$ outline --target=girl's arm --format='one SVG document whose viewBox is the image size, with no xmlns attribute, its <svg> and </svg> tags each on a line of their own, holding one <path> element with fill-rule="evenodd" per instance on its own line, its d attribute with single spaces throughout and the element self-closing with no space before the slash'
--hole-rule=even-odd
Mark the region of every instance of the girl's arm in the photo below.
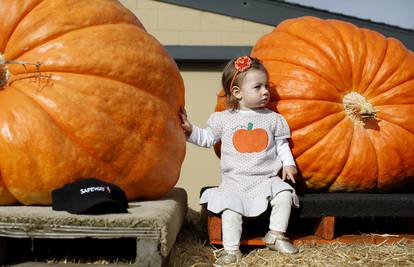
<svg viewBox="0 0 414 267">
<path fill-rule="evenodd" d="M 214 145 L 216 142 L 211 132 L 207 129 L 203 129 L 193 125 L 193 130 L 189 137 L 188 135 L 187 141 L 191 143 L 202 147 L 206 147 L 208 148 Z"/>
<path fill-rule="evenodd" d="M 181 125 L 184 130 L 186 135 L 188 136 L 191 135 L 193 128 L 192 124 L 191 123 L 188 119 L 187 117 L 187 113 L 184 107 L 181 107 L 179 113 L 179 115 L 181 119 L 182 124 Z"/>
<path fill-rule="evenodd" d="M 295 178 L 297 174 L 297 171 L 295 163 L 287 139 L 278 139 L 277 141 L 276 139 L 277 152 L 281 161 L 283 166 L 282 173 L 282 180 L 286 180 L 287 179 L 295 183 Z"/>
<path fill-rule="evenodd" d="M 288 143 L 287 139 L 277 139 L 276 142 L 276 146 L 277 152 L 281 161 L 282 161 L 282 165 L 285 166 L 289 165 L 296 166 L 295 162 Z"/>
<path fill-rule="evenodd" d="M 181 118 L 182 123 L 182 127 L 184 130 L 187 136 L 187 141 L 193 144 L 203 147 L 210 147 L 214 145 L 217 141 L 212 133 L 209 129 L 203 129 L 191 124 L 192 123 L 188 120 L 186 110 L 182 107 L 179 114 Z"/>
</svg>

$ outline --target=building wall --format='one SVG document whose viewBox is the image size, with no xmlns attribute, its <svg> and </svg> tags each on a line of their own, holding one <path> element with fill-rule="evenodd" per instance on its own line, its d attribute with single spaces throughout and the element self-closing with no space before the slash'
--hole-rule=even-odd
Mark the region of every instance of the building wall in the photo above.
<svg viewBox="0 0 414 267">
<path fill-rule="evenodd" d="M 200 189 L 204 186 L 218 185 L 220 181 L 220 171 L 219 160 L 216 156 L 213 149 L 202 148 L 189 143 L 187 143 L 186 156 L 182 166 L 181 175 L 179 180 L 176 186 L 183 187 L 187 191 L 189 207 L 198 210 L 200 207 L 198 203 Z M 191 122 L 201 127 L 205 127 L 206 120 L 214 109 L 216 98 L 216 93 L 220 87 L 221 69 L 202 69 L 201 67 L 185 70 L 181 70 L 181 74 L 184 80 L 186 91 L 186 109 Z"/>
<path fill-rule="evenodd" d="M 263 34 L 271 31 L 273 27 L 240 19 L 220 15 L 156 1 L 150 0 L 121 0 L 120 2 L 132 11 L 140 20 L 148 31 L 164 45 L 253 45 Z"/>
<path fill-rule="evenodd" d="M 159 40 L 164 45 L 224 45 L 253 46 L 259 38 L 274 28 L 269 26 L 229 17 L 150 0 L 120 0 L 122 4 L 128 8 L 138 17 L 149 33 Z M 214 110 L 216 99 L 216 94 L 220 88 L 221 73 L 223 66 L 219 65 L 212 66 L 192 65 L 180 69 L 185 85 L 186 93 L 186 107 L 190 121 L 203 128 L 208 117 Z M 181 175 L 177 185 L 187 190 L 189 207 L 196 210 L 200 208 L 198 203 L 200 190 L 203 186 L 219 184 L 220 180 L 219 160 L 215 155 L 213 149 L 200 148 L 187 143 L 187 154 L 182 166 Z"/>
</svg>

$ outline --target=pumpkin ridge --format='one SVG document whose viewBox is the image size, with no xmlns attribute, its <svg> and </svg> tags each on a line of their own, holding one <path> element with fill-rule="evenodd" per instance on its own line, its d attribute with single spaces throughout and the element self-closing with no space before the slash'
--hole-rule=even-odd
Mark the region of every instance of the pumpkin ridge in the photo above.
<svg viewBox="0 0 414 267">
<path fill-rule="evenodd" d="M 170 104 L 155 96 L 143 90 L 136 90 L 143 94 L 145 98 L 151 98 L 151 102 L 156 102 L 159 109 L 167 110 L 171 110 Z M 108 118 L 117 126 L 121 129 L 125 130 L 128 132 L 129 129 L 121 124 L 120 122 L 116 120 L 117 119 L 108 112 L 105 112 L 105 109 L 95 109 L 95 112 L 105 115 Z M 74 106 L 83 106 L 81 105 L 70 98 L 63 94 L 61 94 L 59 90 L 54 90 L 54 92 L 63 98 L 68 102 L 69 102 Z M 134 135 L 139 136 L 143 139 L 144 139 L 149 136 L 137 135 L 140 133 L 137 131 L 135 131 L 124 137 Z M 133 86 L 129 85 L 127 86 L 132 87 L 135 89 L 140 88 Z M 15 85 L 14 89 L 18 89 L 17 88 Z M 21 92 L 22 90 L 19 89 Z"/>
<path fill-rule="evenodd" d="M 310 42 L 305 39 L 298 36 L 292 33 L 284 31 L 279 29 L 279 32 L 282 32 L 294 37 L 297 39 L 301 40 L 306 43 L 310 46 L 314 48 L 322 54 L 330 63 L 333 69 L 335 69 L 335 73 L 336 72 L 338 77 L 341 77 L 341 81 L 344 86 L 346 86 L 346 83 L 342 76 L 340 72 L 335 66 L 334 62 L 331 60 L 330 56 L 319 47 L 316 45 Z M 344 88 L 341 92 L 348 90 L 346 89 L 348 88 Z"/>
<path fill-rule="evenodd" d="M 402 68 L 405 67 L 403 68 L 407 67 L 402 64 L 399 64 L 389 75 L 388 74 L 386 78 L 382 83 L 382 84 L 387 82 L 389 79 L 393 78 L 392 76 Z M 414 72 L 413 75 L 411 79 L 409 77 L 409 80 L 403 81 L 395 85 L 391 85 L 393 86 L 389 88 L 387 88 L 378 94 L 375 95 L 370 98 L 372 98 L 385 92 L 389 91 L 393 89 L 401 84 L 402 84 L 408 81 L 414 80 Z M 410 55 L 408 54 L 408 52 L 404 58 L 404 62 Z"/>
<path fill-rule="evenodd" d="M 285 79 L 299 84 L 304 84 L 308 85 L 301 88 L 295 87 L 295 90 L 286 90 L 289 86 L 285 87 L 280 84 L 275 88 L 271 89 L 274 91 L 280 96 L 282 94 L 285 99 L 292 98 L 313 99 L 331 101 L 340 103 L 342 98 L 343 93 L 339 93 L 331 84 L 326 82 L 321 79 L 318 83 L 318 91 L 313 90 L 309 90 L 309 86 L 315 86 L 311 78 L 316 78 L 313 74 L 305 71 L 300 70 L 300 74 L 305 76 L 298 79 L 292 74 L 288 74 L 284 75 Z M 296 72 L 297 68 L 281 62 L 278 63 L 278 65 L 283 66 L 282 70 L 286 68 L 296 68 L 295 70 Z M 273 75 L 269 74 L 269 80 L 271 81 L 279 79 L 277 74 Z M 267 68 L 272 69 L 276 63 L 274 62 L 267 62 Z M 279 98 L 272 97 L 271 102 L 276 100 Z M 282 84 L 284 84 L 282 80 Z"/>
<path fill-rule="evenodd" d="M 52 72 L 55 73 L 60 73 L 67 74 L 65 73 L 76 75 L 81 75 L 90 76 L 99 79 L 105 79 L 111 82 L 116 83 L 120 83 L 129 87 L 133 88 L 134 91 L 138 91 L 144 94 L 146 96 L 144 97 L 149 97 L 154 98 L 150 101 L 155 101 L 162 104 L 159 106 L 167 109 L 173 105 L 167 102 L 166 102 L 164 98 L 160 98 L 157 96 L 151 93 L 153 91 L 148 91 L 143 88 L 139 87 L 136 85 L 129 84 L 125 82 L 110 78 L 105 77 L 98 75 L 92 75 L 80 73 L 68 72 Z"/>
<path fill-rule="evenodd" d="M 378 153 L 371 136 L 370 131 L 366 131 L 367 136 L 371 146 L 373 147 L 375 152 L 374 154 L 376 158 L 377 166 L 377 176 L 376 174 L 377 179 L 375 180 L 376 182 L 375 189 L 378 189 L 379 167 L 380 169 L 379 163 L 379 159 L 377 155 Z"/>
<path fill-rule="evenodd" d="M 84 29 L 89 30 L 89 28 L 102 26 L 113 25 L 128 25 L 137 27 L 139 30 L 147 32 L 142 28 L 137 25 L 129 23 L 104 23 L 106 24 L 87 25 L 89 26 L 74 29 L 70 29 L 69 31 L 64 32 L 60 32 L 54 35 L 50 35 L 48 38 L 40 40 L 39 42 L 30 47 L 27 47 L 27 50 L 21 52 L 13 57 L 15 59 L 19 59 L 17 58 L 22 57 L 27 53 L 28 53 L 37 48 L 48 43 L 49 42 L 53 42 L 53 41 L 66 35 L 73 32 L 84 30 Z"/>
<path fill-rule="evenodd" d="M 344 167 L 344 169 L 340 176 L 338 176 L 334 184 L 331 185 L 330 190 L 332 192 L 345 191 L 349 192 L 364 191 L 375 191 L 377 180 L 377 168 L 378 170 L 376 156 L 364 156 L 360 159 L 360 155 L 371 155 L 375 154 L 375 150 L 371 143 L 367 140 L 368 138 L 367 132 L 362 125 L 354 124 L 354 133 L 349 153 L 349 159 Z M 359 163 L 361 164 L 361 168 L 354 169 L 354 166 Z"/>
<path fill-rule="evenodd" d="M 390 128 L 393 127 L 395 127 L 407 132 L 410 134 L 412 134 L 411 132 L 397 124 L 391 122 L 385 121 L 384 120 L 385 124 L 390 124 Z M 401 160 L 403 164 L 406 168 L 405 170 L 404 168 L 405 177 L 408 177 L 409 175 L 409 173 L 408 169 L 410 168 L 409 165 L 406 165 L 406 160 L 402 160 Z M 383 127 L 385 133 L 390 136 L 393 134 L 391 132 L 390 134 L 389 128 L 385 127 Z M 402 157 L 401 158 L 401 154 L 398 149 L 395 149 L 395 150 L 400 157 L 401 159 L 405 159 Z"/>
<path fill-rule="evenodd" d="M 365 94 L 365 93 L 368 88 L 370 83 L 368 83 L 367 87 L 362 89 L 361 87 L 361 83 L 365 68 L 366 68 L 367 60 L 368 49 L 367 42 L 367 38 L 366 33 L 363 29 L 361 32 L 363 46 L 364 48 L 364 53 L 362 58 L 363 62 L 360 64 L 362 65 L 361 68 L 360 79 L 358 87 L 358 93 L 359 91 L 361 95 Z M 354 64 L 353 62 L 352 64 Z"/>
<path fill-rule="evenodd" d="M 343 123 L 341 122 L 347 119 L 347 118 L 344 113 L 344 118 L 341 120 L 333 127 L 320 139 L 314 143 L 301 153 L 299 154 L 295 154 L 295 158 L 297 159 L 305 153 L 310 149 L 316 145 L 321 141 L 328 136 L 330 132 L 332 132 L 338 124 Z M 302 129 L 312 124 L 309 124 L 304 127 L 294 130 L 296 131 Z M 328 115 L 331 116 L 339 113 L 341 112 L 339 112 L 336 113 Z M 314 123 L 318 121 L 315 121 L 311 123 Z M 324 119 L 328 117 L 328 116 L 324 118 L 322 119 Z M 344 111 L 340 111 L 342 112 Z"/>
<path fill-rule="evenodd" d="M 364 50 L 362 58 L 361 68 L 361 72 L 359 75 L 358 87 L 357 92 L 358 92 L 362 95 L 364 95 L 372 81 L 372 78 L 371 80 L 367 85 L 365 88 L 361 88 L 361 83 L 364 75 L 364 71 L 366 71 L 367 61 L 368 57 L 367 57 L 369 49 L 368 50 L 367 41 L 367 36 L 365 31 L 364 30 L 360 30 L 358 29 L 361 34 L 361 38 L 364 48 Z M 378 69 L 381 67 L 378 67 L 377 70 L 378 72 Z M 355 64 L 353 61 L 352 64 Z M 374 74 L 373 78 L 375 76 Z"/>
<path fill-rule="evenodd" d="M 294 131 L 300 130 L 314 123 L 316 123 L 323 120 L 328 117 L 331 116 L 338 115 L 336 114 L 344 113 L 344 119 L 346 118 L 346 114 L 345 111 L 341 111 L 333 113 L 332 113 L 320 119 L 316 119 L 316 120 L 310 122 L 303 127 L 292 129 Z M 342 121 L 337 122 L 339 123 Z"/>
<path fill-rule="evenodd" d="M 336 151 L 341 151 L 340 158 L 334 158 L 336 159 L 328 158 L 321 158 L 324 160 L 338 162 L 339 160 L 343 160 L 340 165 L 338 165 L 336 169 L 332 169 L 330 173 L 326 174 L 322 177 L 324 182 L 326 183 L 324 187 L 320 187 L 320 189 L 327 189 L 329 184 L 334 180 L 336 180 L 340 172 L 344 167 L 348 159 L 350 144 L 351 144 L 352 136 L 344 147 L 348 148 L 345 152 L 343 149 Z M 348 129 L 348 126 L 352 126 L 352 131 L 346 131 L 351 133 L 353 137 L 353 124 L 350 120 L 342 119 L 338 124 L 338 125 L 342 123 L 345 125 L 340 125 L 340 127 Z M 321 145 L 319 148 L 309 149 L 304 153 L 301 156 L 309 152 L 313 154 L 320 152 L 323 149 L 324 145 Z M 305 171 L 305 180 L 312 179 L 309 174 L 318 174 L 318 172 L 316 171 L 314 166 L 308 173 L 308 175 Z M 335 127 L 326 134 L 322 140 L 333 138 L 329 135 L 339 136 L 331 131 L 339 128 Z M 313 158 L 310 162 L 316 162 L 318 166 L 320 162 L 320 158 Z M 298 163 L 302 161 L 299 157 L 295 157 Z M 326 169 L 321 171 L 321 173 L 328 171 Z M 328 163 L 328 167 L 332 167 Z M 341 128 L 339 132 L 342 132 Z M 318 181 L 319 184 L 322 181 Z"/>
<path fill-rule="evenodd" d="M 55 71 L 51 70 L 53 71 L 44 71 L 51 75 L 60 73 L 64 73 L 77 75 L 81 75 L 90 76 L 101 79 L 106 79 L 114 82 L 118 82 L 135 88 L 135 90 L 137 90 L 142 89 L 135 85 L 127 83 L 127 82 L 119 80 L 106 76 L 94 74 L 82 73 L 78 72 L 62 71 Z M 28 79 L 27 74 L 35 74 L 35 72 L 29 72 L 25 73 L 21 73 L 16 75 L 14 75 L 13 79 L 10 80 L 9 84 L 11 85 L 12 83 L 22 79 Z M 152 91 L 142 90 L 149 94 L 150 95 L 154 97 L 158 97 L 157 95 L 153 94 L 152 95 Z M 164 99 L 166 98 L 163 98 L 159 100 L 161 100 L 168 105 L 172 106 L 173 105 L 169 103 Z M 21 76 L 23 77 L 18 77 Z"/>
<path fill-rule="evenodd" d="M 375 101 L 381 101 L 381 97 L 387 97 L 383 95 L 385 94 L 389 94 L 393 92 L 391 91 L 394 89 L 400 89 L 397 87 L 399 87 L 409 82 L 414 81 L 414 78 L 411 78 L 396 85 L 389 89 L 384 91 L 377 95 L 371 98 L 370 101 L 371 101 L 373 105 Z M 396 105 L 391 103 L 392 104 L 376 104 L 376 106 L 379 106 Z M 408 104 L 413 104 L 411 103 L 405 103 Z M 383 99 L 382 101 L 384 101 Z"/>
<path fill-rule="evenodd" d="M 347 156 L 345 161 L 341 168 L 341 169 L 334 177 L 334 179 L 330 180 L 327 184 L 325 188 L 326 189 L 332 188 L 330 187 L 337 181 L 338 177 L 341 177 L 341 175 L 344 171 L 348 161 L 349 161 L 349 156 Z M 350 139 L 350 141 L 347 148 L 346 154 L 349 155 L 350 151 L 351 151 L 351 147 L 353 143 L 354 136 L 355 134 L 354 135 L 355 128 L 354 130 L 355 125 L 353 123 L 352 131 L 352 135 Z"/>
<path fill-rule="evenodd" d="M 271 58 L 260 57 L 260 58 L 262 61 L 266 61 L 281 62 L 286 64 L 290 64 L 297 67 L 301 68 L 319 77 L 325 81 L 329 84 L 334 88 L 336 89 L 337 93 L 343 93 L 343 91 L 338 88 L 334 83 L 330 81 L 326 78 L 312 70 L 304 66 L 296 64 L 292 62 L 289 62 Z"/>
<path fill-rule="evenodd" d="M 104 114 L 106 117 L 110 118 L 111 122 L 120 128 L 125 130 L 129 130 L 128 129 L 118 122 L 114 117 L 110 116 L 110 114 L 105 112 L 102 109 L 100 110 L 95 109 L 95 113 L 96 112 L 100 114 Z M 83 106 L 69 98 L 65 95 L 60 93 L 58 90 L 54 90 L 55 93 L 66 100 L 69 103 L 74 106 Z M 12 88 L 21 92 L 25 92 L 24 91 L 15 86 Z M 152 96 L 150 97 L 153 97 L 152 101 L 158 101 L 158 99 Z M 42 110 L 46 111 L 45 108 L 44 110 L 42 105 Z M 35 99 L 29 96 L 31 95 L 28 95 L 31 99 Z M 49 116 L 49 112 L 47 112 L 48 114 Z M 65 133 L 67 132 L 65 131 L 64 131 Z"/>
<path fill-rule="evenodd" d="M 308 148 L 312 147 L 315 143 L 320 141 L 323 137 L 339 123 L 344 119 L 345 119 L 346 114 L 342 114 L 342 116 L 339 116 L 340 112 L 337 113 L 328 115 L 320 120 L 304 126 L 304 127 L 299 128 L 296 130 L 294 130 L 293 134 L 292 139 L 296 140 L 295 132 L 296 133 L 299 131 L 301 131 L 307 127 L 311 127 L 313 124 L 320 123 L 324 120 L 326 120 L 336 122 L 335 125 L 333 125 L 329 130 L 329 127 L 326 127 L 328 130 L 325 135 L 322 136 L 318 139 L 314 139 L 317 140 L 313 142 L 310 146 L 306 146 L 305 148 L 302 147 L 301 151 L 303 152 L 299 153 L 294 149 L 294 156 L 296 157 L 301 155 L 308 150 Z M 338 119 L 337 119 L 336 116 L 339 117 L 343 117 Z M 300 136 L 304 136 L 303 134 Z"/>
<path fill-rule="evenodd" d="M 47 114 L 58 128 L 67 136 L 73 141 L 75 145 L 76 144 L 81 148 L 89 155 L 93 158 L 107 166 L 108 168 L 112 173 L 112 174 L 116 173 L 110 163 L 107 162 L 103 160 L 93 152 L 93 149 L 88 148 L 88 147 L 80 142 L 72 132 L 68 131 L 66 131 L 62 125 L 44 108 L 42 104 L 41 104 L 33 98 L 21 90 L 15 87 L 12 88 L 14 88 L 16 92 L 18 92 L 32 101 L 39 109 Z"/>
<path fill-rule="evenodd" d="M 21 17 L 15 24 L 15 25 L 13 29 L 10 33 L 7 39 L 7 41 L 4 46 L 4 51 L 6 51 L 10 40 L 16 30 L 21 23 L 33 10 L 43 2 L 43 0 L 41 0 L 37 3 L 35 3 L 33 7 L 27 9 L 24 14 L 23 13 Z"/>
<path fill-rule="evenodd" d="M 279 98 L 281 99 L 270 101 L 268 102 L 271 103 L 277 103 L 283 101 L 297 100 L 304 101 L 313 101 L 328 102 L 334 104 L 342 105 L 340 104 L 342 103 L 335 101 L 321 99 L 299 98 Z"/>
<path fill-rule="evenodd" d="M 337 20 L 329 20 L 328 18 L 327 22 L 329 23 L 325 24 L 330 27 L 332 30 L 336 32 L 339 37 L 341 42 L 348 62 L 351 66 L 350 72 L 351 76 L 350 79 L 352 84 L 354 75 L 352 67 L 352 62 L 347 48 L 346 43 L 339 29 L 335 27 L 337 21 L 340 22 Z M 353 86 L 353 84 L 350 85 Z M 359 29 L 358 31 L 360 32 Z M 365 42 L 364 43 L 365 45 Z"/>
<path fill-rule="evenodd" d="M 317 121 L 326 117 L 326 114 L 332 115 L 340 113 L 345 111 L 342 103 L 337 103 L 325 102 L 329 104 L 330 105 L 325 104 L 323 109 L 325 113 L 321 114 L 315 111 L 314 113 L 317 114 L 316 118 L 312 118 L 312 120 L 306 120 L 306 123 L 312 123 Z M 282 104 L 283 106 L 285 102 L 289 102 L 282 99 L 278 101 L 277 105 L 275 106 L 279 111 L 283 113 L 284 108 L 283 110 Z M 293 100 L 296 106 L 299 104 L 297 103 L 301 103 L 302 107 L 304 102 L 308 103 L 312 103 L 315 102 L 311 100 L 305 101 L 295 99 L 290 101 L 292 104 Z M 290 126 L 290 127 L 292 131 L 296 131 L 297 129 L 301 129 L 301 127 L 297 127 L 298 124 L 293 124 L 293 122 Z M 293 118 L 287 114 L 285 114 L 285 118 L 289 121 Z M 303 108 L 299 109 L 303 112 L 305 112 Z"/>
<path fill-rule="evenodd" d="M 399 157 L 400 161 L 404 166 L 405 164 L 404 157 L 402 157 L 402 156 L 398 148 L 398 147 L 395 146 L 395 144 L 391 144 L 393 145 L 391 146 L 396 153 Z M 387 132 L 386 127 L 383 127 L 383 130 L 385 134 L 384 136 L 386 137 L 387 135 L 390 136 L 391 134 L 388 130 Z M 407 173 L 408 172 L 406 168 L 405 168 L 402 170 L 404 174 L 404 177 L 406 177 L 408 176 Z M 395 124 L 394 124 L 387 121 L 384 122 L 387 123 L 393 126 L 395 126 L 399 127 L 400 126 Z M 400 128 L 407 130 L 401 127 Z"/>
<path fill-rule="evenodd" d="M 85 76 L 90 76 L 99 79 L 106 79 L 111 82 L 116 83 L 120 83 L 125 85 L 131 88 L 131 90 L 138 91 L 143 94 L 145 98 L 151 98 L 151 101 L 153 101 L 157 102 L 159 107 L 168 110 L 169 108 L 170 110 L 172 105 L 164 100 L 164 98 L 160 98 L 141 88 L 124 82 L 113 79 L 107 78 L 101 76 L 95 75 L 87 75 Z M 72 103 L 76 105 L 78 105 L 78 103 L 65 96 L 67 95 L 62 94 L 58 94 L 65 98 Z M 97 111 L 109 116 L 112 120 L 111 114 L 106 113 L 102 110 L 97 110 Z M 84 75 L 81 73 L 77 73 L 67 72 L 72 75 Z M 75 91 L 81 95 L 84 95 L 89 96 L 79 91 Z M 120 127 L 126 129 L 125 127 L 120 124 L 116 124 Z M 55 73 L 66 73 L 64 72 L 52 72 Z M 118 122 L 114 119 L 113 118 L 114 122 Z M 55 92 L 57 92 L 56 89 Z M 58 76 L 60 75 L 55 75 Z"/>
<path fill-rule="evenodd" d="M 414 132 L 412 132 L 399 124 L 396 123 L 383 118 L 379 116 L 379 118 L 380 120 L 393 125 L 397 126 L 402 129 L 413 135 L 414 135 Z M 402 104 L 405 105 L 411 105 L 409 104 Z M 396 105 L 394 106 L 398 106 L 400 105 Z"/>
<path fill-rule="evenodd" d="M 372 31 L 371 31 L 367 29 L 361 29 L 363 39 L 362 41 L 364 45 L 365 53 L 364 58 L 363 56 L 364 64 L 362 70 L 361 77 L 363 77 L 367 70 L 365 68 L 367 64 L 365 63 L 368 61 L 368 57 L 370 50 L 368 46 L 368 41 L 373 38 L 368 35 L 368 34 L 372 34 Z M 383 38 L 385 46 L 385 49 L 382 49 L 383 53 L 381 53 L 382 58 L 381 60 L 381 64 L 377 64 L 375 65 L 376 69 L 375 68 L 375 73 L 370 80 L 371 81 L 367 81 L 366 86 L 366 88 L 362 89 L 361 86 L 359 90 L 361 95 L 365 95 L 365 94 L 372 82 L 375 78 L 385 59 L 388 47 L 388 43 L 384 36 L 380 35 Z"/>
<path fill-rule="evenodd" d="M 362 95 L 367 96 L 369 95 L 370 91 L 372 91 L 371 86 L 370 86 L 377 76 L 384 63 L 387 56 L 389 45 L 388 40 L 384 43 L 386 43 L 385 52 L 384 51 L 383 55 L 381 59 L 381 62 L 378 66 L 376 70 L 374 75 L 372 75 L 372 79 L 368 82 L 368 86 L 364 92 L 363 91 Z"/>
<path fill-rule="evenodd" d="M 127 139 L 132 136 L 136 136 L 143 140 L 147 140 L 151 134 L 150 130 L 144 134 L 140 134 L 140 131 L 129 132 L 127 127 L 124 126 L 116 120 L 117 119 L 107 112 L 103 110 L 95 110 L 97 113 L 103 114 L 111 120 L 115 125 L 121 129 L 125 130 L 126 134 L 123 139 Z M 169 105 L 167 104 L 159 98 L 149 94 L 145 91 L 139 91 L 147 97 L 151 97 L 153 102 L 157 102 L 160 109 L 169 110 Z M 55 92 L 65 99 L 67 103 L 71 103 L 71 105 L 80 105 L 65 96 L 65 95 L 60 93 L 60 92 L 55 90 Z M 127 174 L 131 170 L 127 169 L 121 169 L 117 170 L 118 176 Z M 133 158 L 135 157 L 131 157 L 124 165 L 129 166 L 129 163 L 137 159 Z M 53 118 L 51 114 L 45 110 L 41 104 L 39 104 L 42 108 L 41 110 L 46 112 L 49 116 Z M 107 163 L 107 161 L 102 159 L 99 161 Z M 91 155 L 95 160 L 98 156 Z M 82 143 L 74 141 L 75 144 L 80 144 Z M 72 136 L 74 137 L 69 139 L 76 139 L 75 135 Z M 23 91 L 19 89 L 13 86 L 13 89 L 17 89 Z M 63 131 L 64 133 L 68 133 L 70 131 Z M 28 96 L 31 98 L 33 97 Z M 61 128 L 63 127 L 58 127 Z"/>
</svg>

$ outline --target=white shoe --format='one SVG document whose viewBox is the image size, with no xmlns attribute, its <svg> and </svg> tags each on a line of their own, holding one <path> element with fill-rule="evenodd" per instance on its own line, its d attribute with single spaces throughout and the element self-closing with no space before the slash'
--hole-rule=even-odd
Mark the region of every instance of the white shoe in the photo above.
<svg viewBox="0 0 414 267">
<path fill-rule="evenodd" d="M 218 256 L 216 256 L 217 259 L 213 265 L 215 267 L 235 266 L 240 262 L 242 258 L 242 254 L 240 250 L 230 251 L 232 250 L 224 250 L 224 249 L 218 253 Z"/>
<path fill-rule="evenodd" d="M 295 254 L 299 252 L 298 248 L 293 245 L 284 235 L 280 233 L 278 234 L 274 234 L 269 231 L 265 236 L 263 240 L 268 248 L 272 250 L 278 251 L 282 253 L 289 254 Z"/>
</svg>

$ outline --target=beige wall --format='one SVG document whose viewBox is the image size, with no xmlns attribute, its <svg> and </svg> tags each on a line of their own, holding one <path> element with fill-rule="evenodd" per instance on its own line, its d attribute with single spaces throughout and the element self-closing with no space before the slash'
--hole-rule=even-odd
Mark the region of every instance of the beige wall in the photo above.
<svg viewBox="0 0 414 267">
<path fill-rule="evenodd" d="M 263 35 L 274 29 L 272 27 L 238 19 L 155 1 L 145 0 L 121 0 L 120 2 L 136 14 L 149 33 L 156 37 L 164 45 L 229 45 L 252 46 Z M 186 91 L 186 107 L 190 121 L 203 128 L 208 117 L 214 110 L 216 99 L 216 94 L 220 87 L 222 66 L 210 67 L 195 66 L 179 70 L 184 80 Z M 219 159 L 214 155 L 214 150 L 197 147 L 191 144 L 187 144 L 187 153 L 182 167 L 181 176 L 177 185 L 186 189 L 189 200 L 189 207 L 199 211 L 199 194 L 201 187 L 209 185 L 218 185 L 220 178 Z"/>
<path fill-rule="evenodd" d="M 218 185 L 220 180 L 220 171 L 219 160 L 216 156 L 213 149 L 209 149 L 198 147 L 187 142 L 187 150 L 185 159 L 182 167 L 181 176 L 177 185 L 186 189 L 189 201 L 189 206 L 195 210 L 199 209 L 199 194 L 201 187 L 209 185 Z M 199 70 L 197 71 L 190 71 L 192 70 L 180 71 L 184 80 L 186 91 L 186 107 L 189 119 L 193 123 L 201 127 L 205 127 L 205 123 L 209 115 L 213 112 L 216 98 L 216 93 L 220 87 L 221 70 Z"/>
<path fill-rule="evenodd" d="M 120 2 L 131 10 L 137 16 L 148 31 L 164 45 L 243 45 L 252 46 L 263 34 L 271 31 L 273 27 L 240 19 L 230 17 L 183 7 L 151 0 L 121 0 Z M 209 1 L 207 0 L 198 0 L 201 1 Z"/>
</svg>

